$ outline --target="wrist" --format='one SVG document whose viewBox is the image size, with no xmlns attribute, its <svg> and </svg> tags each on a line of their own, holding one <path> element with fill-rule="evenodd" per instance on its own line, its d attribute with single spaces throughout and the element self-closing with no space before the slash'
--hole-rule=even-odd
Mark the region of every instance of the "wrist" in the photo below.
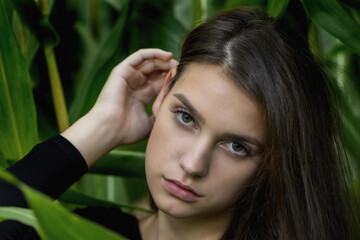
<svg viewBox="0 0 360 240">
<path fill-rule="evenodd" d="M 116 131 L 117 131 L 113 125 L 106 121 L 104 116 L 98 115 L 92 112 L 89 112 L 77 121 L 70 127 L 60 134 L 67 139 L 77 148 L 84 158 L 89 168 L 98 160 L 109 152 L 119 144 L 117 144 Z"/>
</svg>

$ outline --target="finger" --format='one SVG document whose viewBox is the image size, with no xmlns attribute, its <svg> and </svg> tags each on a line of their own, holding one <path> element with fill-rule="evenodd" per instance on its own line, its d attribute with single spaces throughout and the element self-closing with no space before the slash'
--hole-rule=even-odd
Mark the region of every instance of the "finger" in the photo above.
<svg viewBox="0 0 360 240">
<path fill-rule="evenodd" d="M 117 79 L 122 78 L 126 82 L 130 89 L 131 89 L 135 90 L 139 88 L 144 84 L 145 84 L 147 80 L 147 76 L 146 76 L 140 71 L 128 65 L 122 65 L 124 66 L 119 66 L 115 67 L 111 75 L 110 74 L 110 78 L 114 78 Z"/>
<path fill-rule="evenodd" d="M 163 81 L 166 75 L 167 74 L 161 74 L 156 77 L 156 79 L 152 79 L 151 81 L 147 82 L 146 86 L 144 87 L 140 90 L 135 93 L 136 94 L 136 98 L 140 100 L 145 106 L 149 104 L 151 101 L 153 99 L 158 95 L 161 90 L 163 85 Z"/>
<path fill-rule="evenodd" d="M 141 63 L 146 60 L 155 59 L 160 59 L 165 61 L 170 60 L 173 56 L 174 55 L 170 52 L 167 52 L 163 50 L 159 49 L 142 49 L 132 54 L 122 62 L 128 64 L 131 66 L 135 67 Z"/>
<path fill-rule="evenodd" d="M 177 62 L 175 60 L 165 61 L 156 59 L 154 60 L 148 60 L 139 65 L 139 66 L 137 69 L 143 73 L 143 74 L 148 75 L 154 72 L 158 71 L 167 72 L 176 65 Z"/>
</svg>

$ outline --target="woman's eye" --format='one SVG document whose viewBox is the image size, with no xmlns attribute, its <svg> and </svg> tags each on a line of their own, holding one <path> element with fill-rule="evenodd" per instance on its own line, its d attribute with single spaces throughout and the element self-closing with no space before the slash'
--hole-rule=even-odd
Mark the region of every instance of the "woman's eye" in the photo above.
<svg viewBox="0 0 360 240">
<path fill-rule="evenodd" d="M 245 156 L 249 154 L 249 150 L 242 144 L 238 142 L 227 142 L 226 145 L 227 148 L 230 152 L 240 156 Z"/>
<path fill-rule="evenodd" d="M 187 127 L 187 126 L 192 127 L 193 127 L 194 124 L 195 126 L 195 122 L 191 114 L 186 110 L 182 108 L 174 108 L 176 109 L 171 109 L 169 110 L 175 114 L 176 121 L 180 124 Z"/>
<path fill-rule="evenodd" d="M 183 123 L 188 124 L 193 122 L 193 119 L 191 115 L 185 112 L 179 112 L 181 113 L 177 113 L 179 114 L 179 118 Z"/>
</svg>

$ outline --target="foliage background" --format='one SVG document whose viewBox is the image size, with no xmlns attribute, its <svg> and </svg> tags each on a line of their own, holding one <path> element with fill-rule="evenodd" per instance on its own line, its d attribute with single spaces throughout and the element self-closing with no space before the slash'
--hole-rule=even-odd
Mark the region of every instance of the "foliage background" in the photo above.
<svg viewBox="0 0 360 240">
<path fill-rule="evenodd" d="M 155 47 L 171 51 L 178 57 L 180 44 L 186 32 L 203 20 L 223 10 L 239 6 L 261 6 L 273 17 L 285 20 L 303 36 L 307 39 L 312 50 L 333 78 L 341 94 L 341 110 L 345 135 L 346 149 L 351 161 L 355 191 L 360 196 L 360 72 L 359 68 L 360 44 L 360 2 L 356 0 L 195 0 L 68 0 L 61 1 L 48 0 L 0 0 L 0 167 L 5 168 L 24 156 L 34 145 L 62 131 L 88 111 L 94 103 L 112 68 L 128 55 L 140 48 Z M 47 204 L 49 200 L 10 177 L 8 179 L 16 184 L 24 191 L 32 209 L 28 211 L 14 208 L 0 208 L 0 219 L 17 219 L 35 227 L 44 239 L 63 239 L 67 236 L 72 239 L 82 239 L 73 233 L 92 224 L 82 220 L 79 226 L 74 223 L 72 227 L 66 227 L 66 231 L 54 229 L 46 224 L 51 219 L 61 225 L 72 221 L 76 218 L 66 210 L 75 206 L 92 205 L 123 207 L 124 210 L 133 211 L 133 206 L 140 203 L 147 191 L 144 175 L 144 155 L 146 140 L 134 145 L 121 147 L 113 151 L 91 169 L 87 175 L 60 198 L 62 205 Z M 110 239 L 119 239 L 100 228 L 93 227 L 94 234 L 85 239 L 94 239 L 100 231 Z"/>
</svg>

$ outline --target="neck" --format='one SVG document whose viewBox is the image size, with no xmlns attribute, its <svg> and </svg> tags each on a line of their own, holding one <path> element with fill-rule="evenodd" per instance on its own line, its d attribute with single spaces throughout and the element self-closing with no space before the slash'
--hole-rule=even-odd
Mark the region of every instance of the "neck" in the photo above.
<svg viewBox="0 0 360 240">
<path fill-rule="evenodd" d="M 144 224 L 140 224 L 143 239 L 148 240 L 188 240 L 192 239 L 207 240 L 217 240 L 221 238 L 231 221 L 233 213 L 230 211 L 226 211 L 222 213 L 211 216 L 196 217 L 188 218 L 176 218 L 169 215 L 159 210 L 157 214 L 144 221 Z"/>
</svg>

